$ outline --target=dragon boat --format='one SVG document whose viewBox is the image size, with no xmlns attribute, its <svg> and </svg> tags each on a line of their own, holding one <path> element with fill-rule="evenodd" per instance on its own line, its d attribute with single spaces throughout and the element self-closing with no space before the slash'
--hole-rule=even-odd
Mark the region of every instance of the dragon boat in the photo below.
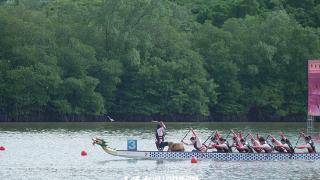
<svg viewBox="0 0 320 180">
<path fill-rule="evenodd" d="M 93 139 L 93 144 L 99 144 L 105 152 L 111 155 L 130 158 L 139 159 L 153 159 L 157 160 L 162 159 L 171 159 L 175 160 L 190 159 L 195 156 L 198 159 L 221 160 L 222 161 L 272 161 L 291 160 L 289 159 L 298 160 L 308 160 L 312 161 L 316 160 L 320 160 L 320 153 L 240 153 L 234 152 L 230 153 L 208 152 L 179 152 L 157 151 L 137 151 L 121 150 L 117 150 L 108 146 L 104 140 L 100 138 L 95 138 L 97 139 Z"/>
</svg>

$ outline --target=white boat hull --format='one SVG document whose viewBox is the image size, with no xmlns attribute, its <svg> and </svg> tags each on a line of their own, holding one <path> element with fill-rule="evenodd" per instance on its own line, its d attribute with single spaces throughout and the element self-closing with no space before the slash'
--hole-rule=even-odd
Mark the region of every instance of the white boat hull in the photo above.
<svg viewBox="0 0 320 180">
<path fill-rule="evenodd" d="M 213 160 L 232 161 L 270 161 L 277 160 L 275 161 L 284 160 L 288 160 L 292 159 L 297 160 L 320 160 L 320 153 L 292 153 L 294 154 L 288 153 L 226 153 L 208 152 L 204 153 L 200 152 L 177 152 L 155 151 L 135 151 L 117 150 L 107 147 L 102 147 L 106 153 L 117 156 L 124 157 L 139 159 L 178 159 L 176 160 L 183 159 L 190 159 L 194 156 L 198 159 L 209 159 Z"/>
</svg>

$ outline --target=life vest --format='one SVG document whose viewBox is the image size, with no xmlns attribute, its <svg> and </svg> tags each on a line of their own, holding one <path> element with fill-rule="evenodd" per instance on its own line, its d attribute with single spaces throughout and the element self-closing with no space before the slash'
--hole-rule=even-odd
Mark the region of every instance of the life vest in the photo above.
<svg viewBox="0 0 320 180">
<path fill-rule="evenodd" d="M 246 149 L 242 149 L 237 146 L 236 149 L 239 150 L 237 151 L 241 153 L 246 152 Z"/>
<path fill-rule="evenodd" d="M 253 148 L 255 152 L 260 153 L 261 153 L 263 149 L 261 148 Z"/>
<path fill-rule="evenodd" d="M 196 141 L 193 145 L 195 149 L 201 152 L 205 152 L 206 151 L 206 147 L 203 145 L 199 148 L 197 147 L 197 143 Z"/>
<path fill-rule="evenodd" d="M 164 132 L 162 136 L 161 137 L 158 133 L 158 129 L 160 128 L 156 128 L 155 132 L 156 142 L 157 144 L 161 144 L 159 143 L 164 142 Z"/>
<path fill-rule="evenodd" d="M 276 146 L 271 145 L 273 144 L 267 143 L 271 148 L 271 151 L 274 151 L 274 147 Z"/>
<path fill-rule="evenodd" d="M 314 142 L 311 140 L 307 143 L 310 144 L 310 147 L 307 148 L 309 153 L 316 153 L 316 148 L 315 150 Z"/>
<path fill-rule="evenodd" d="M 228 148 L 228 152 L 231 153 L 232 152 L 232 148 L 227 141 L 226 144 Z"/>
<path fill-rule="evenodd" d="M 285 141 L 284 145 L 287 144 L 289 148 L 285 148 L 288 154 L 289 153 L 294 153 L 294 149 L 291 143 L 288 139 L 284 139 Z"/>
<path fill-rule="evenodd" d="M 290 149 L 290 153 L 294 153 L 295 152 L 293 146 L 290 144 L 292 143 L 288 144 L 288 145 Z M 287 151 L 288 153 L 288 150 Z"/>
<path fill-rule="evenodd" d="M 260 142 L 259 142 L 256 140 L 252 139 L 251 141 L 253 145 L 253 146 L 257 146 L 261 145 Z M 264 150 L 263 149 L 259 147 L 260 148 L 257 148 L 253 147 L 254 151 L 258 153 L 260 153 Z"/>
<path fill-rule="evenodd" d="M 238 144 L 238 143 L 235 139 L 234 137 L 234 145 L 233 146 L 237 149 L 238 153 L 239 151 L 240 153 L 245 152 L 245 149 L 241 148 L 240 144 Z M 242 146 L 245 147 L 245 145 Z M 240 141 L 240 143 L 241 143 L 241 142 Z"/>
<path fill-rule="evenodd" d="M 216 147 L 218 153 L 219 152 L 224 153 L 224 152 L 228 152 L 228 150 L 224 148 L 222 148 Z"/>
<path fill-rule="evenodd" d="M 265 152 L 266 153 L 271 153 L 273 150 L 274 149 L 273 146 L 268 143 L 266 143 L 269 147 L 270 145 L 270 149 L 263 148 L 263 149 Z"/>
<path fill-rule="evenodd" d="M 247 153 L 253 153 L 254 152 L 252 148 L 249 144 L 246 144 L 245 147 L 247 147 L 243 150 Z"/>
<path fill-rule="evenodd" d="M 285 148 L 276 146 L 275 145 L 274 150 L 282 153 L 286 152 L 285 151 Z"/>
<path fill-rule="evenodd" d="M 228 142 L 224 143 L 227 147 L 226 148 L 220 147 L 221 148 L 217 147 L 216 146 L 217 152 L 227 153 L 232 152 L 232 150 L 228 143 L 226 143 Z"/>
</svg>

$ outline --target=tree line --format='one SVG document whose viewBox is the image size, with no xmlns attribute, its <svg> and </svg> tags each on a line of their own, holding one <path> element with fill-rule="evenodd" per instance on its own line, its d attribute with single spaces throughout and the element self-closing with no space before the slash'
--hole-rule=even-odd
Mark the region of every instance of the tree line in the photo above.
<svg viewBox="0 0 320 180">
<path fill-rule="evenodd" d="M 47 113 L 99 115 L 107 114 L 148 115 L 198 115 L 267 113 L 282 116 L 305 113 L 307 109 L 307 60 L 320 58 L 320 0 L 217 0 L 213 1 L 201 0 L 137 0 L 133 1 L 119 0 L 13 0 L 1 0 L 0 8 L 0 113 L 12 116 L 27 115 L 37 113 Z"/>
</svg>

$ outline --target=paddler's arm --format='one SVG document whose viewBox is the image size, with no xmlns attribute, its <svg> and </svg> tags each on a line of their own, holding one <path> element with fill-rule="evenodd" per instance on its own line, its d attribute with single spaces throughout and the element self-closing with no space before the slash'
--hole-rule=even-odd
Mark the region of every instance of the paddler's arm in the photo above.
<svg viewBox="0 0 320 180">
<path fill-rule="evenodd" d="M 309 147 L 309 145 L 307 144 L 305 145 L 296 146 L 295 148 L 300 149 L 304 149 Z"/>
<path fill-rule="evenodd" d="M 271 135 L 269 135 L 274 142 L 275 146 L 278 147 L 284 147 L 284 145 L 274 137 L 274 136 L 270 134 Z"/>
<path fill-rule="evenodd" d="M 260 137 L 258 133 L 256 135 L 257 139 L 261 138 Z"/>
<path fill-rule="evenodd" d="M 300 137 L 301 135 L 304 139 L 306 137 L 304 133 L 305 132 L 300 132 Z"/>
<path fill-rule="evenodd" d="M 242 132 L 239 132 L 239 137 L 240 139 L 244 139 L 243 136 Z"/>
<path fill-rule="evenodd" d="M 274 145 L 279 147 L 280 146 L 283 144 L 279 144 L 279 143 L 275 138 L 273 135 L 269 134 L 269 137 L 271 137 L 271 141 Z"/>
<path fill-rule="evenodd" d="M 194 137 L 197 137 L 197 135 L 193 129 L 191 127 L 192 134 L 193 132 Z"/>
<path fill-rule="evenodd" d="M 191 129 L 192 132 L 194 136 L 196 141 L 196 145 L 197 147 L 201 147 L 202 145 L 202 144 L 199 138 L 193 129 Z"/>
<path fill-rule="evenodd" d="M 214 148 L 224 148 L 226 146 L 222 144 L 216 144 L 215 143 Z"/>
<path fill-rule="evenodd" d="M 197 147 L 201 147 L 202 145 L 200 138 L 197 137 L 199 136 L 195 136 L 196 142 Z"/>
<path fill-rule="evenodd" d="M 190 143 L 186 143 L 183 139 L 181 142 L 186 145 L 187 145 L 189 146 L 194 144 Z"/>
<path fill-rule="evenodd" d="M 202 144 L 199 138 L 193 129 L 191 129 L 192 132 L 196 140 L 197 144 L 197 145 L 201 145 Z"/>
<path fill-rule="evenodd" d="M 214 148 L 213 145 L 215 144 L 208 144 L 210 145 L 202 144 L 204 146 L 208 149 L 213 149 Z"/>
<path fill-rule="evenodd" d="M 216 135 L 217 139 L 221 138 L 221 134 L 217 131 L 216 130 Z"/>
<path fill-rule="evenodd" d="M 166 129 L 166 127 L 164 123 L 162 122 L 164 121 L 160 121 L 159 124 L 159 125 L 165 129 Z"/>
<path fill-rule="evenodd" d="M 263 146 L 259 145 L 252 145 L 254 146 L 250 146 L 255 149 L 259 148 L 263 148 Z"/>
<path fill-rule="evenodd" d="M 279 132 L 279 134 L 282 138 L 283 139 L 287 139 L 283 132 L 281 132 L 283 131 Z"/>
<path fill-rule="evenodd" d="M 231 131 L 234 137 L 237 137 L 237 135 L 234 131 L 234 130 L 231 129 Z"/>
<path fill-rule="evenodd" d="M 229 146 L 232 147 L 237 147 L 236 143 L 233 143 Z"/>
<path fill-rule="evenodd" d="M 254 138 L 252 134 L 250 132 L 249 134 L 249 138 L 252 140 L 254 140 Z"/>
</svg>

